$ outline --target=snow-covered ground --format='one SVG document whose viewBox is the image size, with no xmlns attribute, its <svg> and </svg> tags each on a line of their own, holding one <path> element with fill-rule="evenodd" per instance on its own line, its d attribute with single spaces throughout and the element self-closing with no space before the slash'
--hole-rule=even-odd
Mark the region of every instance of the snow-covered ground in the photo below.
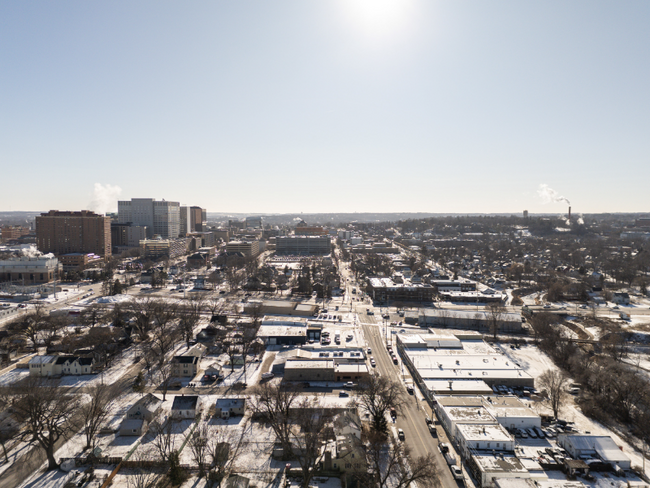
<svg viewBox="0 0 650 488">
<path fill-rule="evenodd" d="M 8 386 L 12 384 L 29 376 L 29 369 L 21 369 L 15 368 L 5 373 L 0 376 L 0 386 Z"/>
</svg>

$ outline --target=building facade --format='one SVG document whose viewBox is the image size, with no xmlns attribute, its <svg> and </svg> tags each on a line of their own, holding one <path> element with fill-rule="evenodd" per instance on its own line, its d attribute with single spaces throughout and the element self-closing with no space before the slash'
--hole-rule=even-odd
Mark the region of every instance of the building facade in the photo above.
<svg viewBox="0 0 650 488">
<path fill-rule="evenodd" d="M 276 239 L 276 254 L 285 255 L 326 255 L 331 253 L 331 240 L 329 236 L 278 236 Z"/>
<path fill-rule="evenodd" d="M 241 253 L 247 257 L 255 257 L 259 255 L 259 241 L 254 240 L 252 241 L 232 241 L 227 243 L 226 248 L 226 252 L 231 253 Z"/>
<path fill-rule="evenodd" d="M 140 198 L 129 201 L 118 201 L 118 223 L 131 223 L 137 226 L 142 226 L 147 227 L 147 237 L 150 238 L 155 235 L 159 235 L 165 239 L 173 239 L 179 237 L 181 230 L 181 214 L 179 202 L 159 201 L 149 198 Z"/>
<path fill-rule="evenodd" d="M 110 218 L 90 211 L 84 210 L 77 212 L 64 212 L 53 210 L 35 218 L 36 225 L 37 245 L 38 249 L 44 253 L 53 253 L 59 255 L 73 253 L 92 253 L 106 258 L 112 255 L 111 241 Z"/>
<path fill-rule="evenodd" d="M 51 282 L 55 280 L 61 267 L 58 259 L 51 257 L 39 257 L 35 258 L 29 257 L 21 257 L 0 261 L 0 282 L 12 281 L 17 282 L 22 282 L 26 285 L 42 284 Z"/>
</svg>

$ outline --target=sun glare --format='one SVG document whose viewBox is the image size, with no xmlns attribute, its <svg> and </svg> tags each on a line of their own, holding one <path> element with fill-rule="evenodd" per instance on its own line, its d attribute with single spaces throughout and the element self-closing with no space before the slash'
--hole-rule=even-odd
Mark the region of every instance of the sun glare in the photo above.
<svg viewBox="0 0 650 488">
<path fill-rule="evenodd" d="M 380 38 L 391 37 L 407 29 L 413 18 L 414 8 L 414 0 L 344 0 L 342 4 L 349 21 L 352 23 L 353 27 L 357 29 L 366 36 L 374 38 Z"/>
</svg>

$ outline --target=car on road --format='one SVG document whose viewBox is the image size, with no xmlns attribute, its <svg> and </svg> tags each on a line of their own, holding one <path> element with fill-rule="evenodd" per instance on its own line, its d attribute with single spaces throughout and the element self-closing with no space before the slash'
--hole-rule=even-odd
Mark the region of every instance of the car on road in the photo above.
<svg viewBox="0 0 650 488">
<path fill-rule="evenodd" d="M 445 454 L 449 452 L 449 446 L 447 443 L 441 442 L 438 446 L 439 449 L 442 454 Z"/>
<path fill-rule="evenodd" d="M 370 363 L 372 367 L 376 367 L 376 363 L 375 359 L 371 357 L 370 359 Z"/>
<path fill-rule="evenodd" d="M 349 381 L 344 384 L 345 389 L 346 388 L 352 388 L 354 387 L 354 383 L 351 381 Z"/>
<path fill-rule="evenodd" d="M 405 439 L 404 431 L 400 428 L 398 428 L 398 439 L 402 441 L 406 440 Z"/>
<path fill-rule="evenodd" d="M 372 352 L 372 350 L 369 346 L 367 349 L 367 354 L 371 354 Z"/>
<path fill-rule="evenodd" d="M 396 408 L 391 408 L 390 411 L 391 418 L 395 419 L 397 417 L 397 413 L 395 409 Z"/>
<path fill-rule="evenodd" d="M 463 480 L 462 470 L 457 466 L 455 465 L 451 465 L 450 468 L 453 476 L 455 480 Z"/>
<path fill-rule="evenodd" d="M 408 393 L 412 395 L 414 394 L 414 389 L 413 385 L 407 385 L 407 387 L 406 388 Z"/>
<path fill-rule="evenodd" d="M 339 393 L 339 397 L 349 397 L 349 393 L 345 391 L 340 391 Z"/>
<path fill-rule="evenodd" d="M 428 426 L 428 428 L 430 433 L 433 437 L 437 437 L 437 431 L 435 425 L 432 424 Z"/>
</svg>

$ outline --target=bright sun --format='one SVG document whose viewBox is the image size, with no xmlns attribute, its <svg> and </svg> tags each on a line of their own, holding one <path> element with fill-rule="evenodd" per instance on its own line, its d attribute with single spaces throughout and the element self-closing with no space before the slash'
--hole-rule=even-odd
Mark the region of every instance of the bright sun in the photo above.
<svg viewBox="0 0 650 488">
<path fill-rule="evenodd" d="M 414 0 L 344 0 L 342 4 L 346 14 L 352 24 L 367 36 L 375 38 L 391 37 L 407 28 L 411 20 L 414 9 Z"/>
</svg>

